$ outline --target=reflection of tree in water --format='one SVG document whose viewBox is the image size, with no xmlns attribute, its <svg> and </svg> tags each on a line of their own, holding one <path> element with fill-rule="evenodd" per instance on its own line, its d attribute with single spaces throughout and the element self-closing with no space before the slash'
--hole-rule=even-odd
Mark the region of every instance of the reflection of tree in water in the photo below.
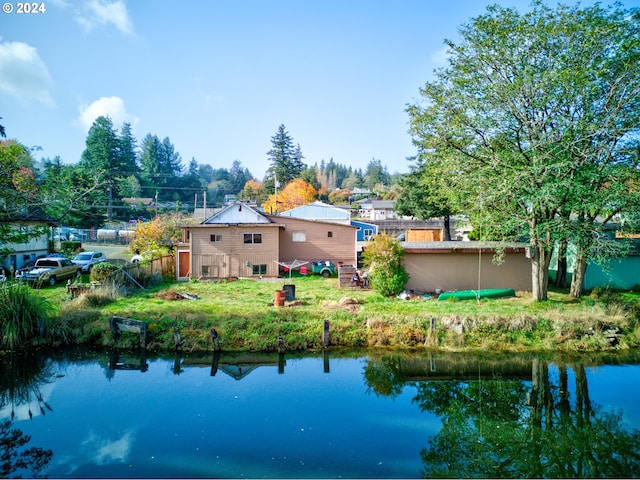
<svg viewBox="0 0 640 480">
<path fill-rule="evenodd" d="M 0 421 L 0 445 L 2 452 L 0 455 L 0 478 L 10 478 L 12 474 L 22 470 L 26 471 L 30 477 L 38 477 L 43 468 L 49 463 L 53 455 L 52 450 L 33 447 L 20 451 L 30 440 L 30 436 L 26 435 L 19 429 L 11 429 L 11 421 L 8 420 L 4 421 Z"/>
<path fill-rule="evenodd" d="M 371 387 L 378 394 L 397 395 L 405 384 L 414 385 L 417 391 L 414 401 L 421 410 L 432 412 L 441 418 L 442 428 L 421 452 L 424 465 L 422 473 L 425 477 L 490 478 L 531 478 L 637 477 L 640 473 L 640 430 L 625 431 L 621 412 L 604 411 L 590 401 L 584 365 L 559 366 L 557 378 L 552 378 L 547 364 L 536 359 L 531 362 L 531 388 L 522 380 L 481 377 L 458 380 L 451 377 L 432 381 L 418 381 L 408 378 L 399 359 L 371 362 L 365 370 L 365 376 Z M 575 379 L 574 394 L 572 399 L 568 368 L 573 368 Z"/>
<path fill-rule="evenodd" d="M 0 357 L 0 411 L 11 406 L 11 420 L 0 421 L 0 478 L 8 478 L 11 474 L 24 470 L 28 476 L 37 477 L 53 456 L 52 450 L 37 447 L 23 448 L 30 442 L 30 436 L 26 435 L 19 429 L 11 428 L 17 406 L 27 405 L 29 417 L 33 417 L 32 405 L 36 406 L 43 415 L 51 408 L 42 397 L 40 386 L 51 381 L 53 377 L 49 364 L 38 356 L 27 354 L 14 354 Z"/>
</svg>

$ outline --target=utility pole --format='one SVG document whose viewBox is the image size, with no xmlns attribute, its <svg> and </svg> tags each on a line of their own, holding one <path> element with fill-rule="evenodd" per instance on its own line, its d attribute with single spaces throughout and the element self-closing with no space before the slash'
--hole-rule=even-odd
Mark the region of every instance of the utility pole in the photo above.
<svg viewBox="0 0 640 480">
<path fill-rule="evenodd" d="M 275 213 L 277 216 L 278 212 L 278 193 L 279 181 L 278 183 L 276 172 L 274 172 L 274 178 L 275 198 Z"/>
</svg>

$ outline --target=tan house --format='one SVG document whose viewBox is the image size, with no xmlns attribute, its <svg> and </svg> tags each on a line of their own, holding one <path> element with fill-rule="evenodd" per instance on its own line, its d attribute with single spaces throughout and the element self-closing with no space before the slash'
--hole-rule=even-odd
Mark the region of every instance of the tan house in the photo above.
<svg viewBox="0 0 640 480">
<path fill-rule="evenodd" d="M 273 215 L 265 215 L 241 202 L 235 202 L 222 209 L 199 225 L 183 227 L 183 242 L 177 246 L 177 261 L 176 270 L 178 279 L 200 278 L 205 279 L 240 277 L 278 277 L 281 262 L 330 260 L 356 265 L 356 227 Z"/>
<path fill-rule="evenodd" d="M 496 242 L 456 241 L 444 241 L 440 242 L 401 242 L 405 252 L 403 263 L 410 276 L 406 289 L 426 292 L 485 289 L 494 288 L 512 288 L 518 291 L 531 291 L 531 268 L 530 259 L 526 257 L 526 245 L 516 243 L 507 245 Z M 501 247 L 504 253 L 504 261 L 499 265 L 494 264 L 493 259 L 496 252 Z"/>
</svg>

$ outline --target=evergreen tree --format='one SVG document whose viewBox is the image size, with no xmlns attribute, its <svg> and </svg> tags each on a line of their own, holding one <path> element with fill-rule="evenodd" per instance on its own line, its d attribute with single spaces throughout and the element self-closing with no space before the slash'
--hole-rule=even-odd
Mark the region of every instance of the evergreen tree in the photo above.
<svg viewBox="0 0 640 480">
<path fill-rule="evenodd" d="M 267 171 L 265 179 L 263 183 L 268 193 L 275 193 L 275 180 L 279 183 L 280 187 L 283 187 L 293 179 L 298 178 L 304 167 L 302 152 L 299 145 L 294 148 L 292 139 L 286 130 L 284 125 L 280 125 L 276 134 L 271 138 L 272 148 L 267 153 L 271 164 Z"/>
<path fill-rule="evenodd" d="M 132 135 L 131 126 L 129 122 L 124 122 L 121 128 L 119 139 L 119 145 L 120 161 L 122 169 L 121 176 L 124 177 L 137 173 L 138 169 L 137 165 L 136 142 L 136 138 Z"/>
</svg>

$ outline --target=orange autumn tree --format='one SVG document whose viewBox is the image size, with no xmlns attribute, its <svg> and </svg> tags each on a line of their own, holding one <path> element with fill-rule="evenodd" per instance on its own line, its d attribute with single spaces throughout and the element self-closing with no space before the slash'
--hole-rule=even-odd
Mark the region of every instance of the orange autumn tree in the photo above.
<svg viewBox="0 0 640 480">
<path fill-rule="evenodd" d="M 312 185 L 301 179 L 294 179 L 278 192 L 277 199 L 277 210 L 276 207 L 276 200 L 275 195 L 269 195 L 268 199 L 263 204 L 264 211 L 268 213 L 273 213 L 287 211 L 313 202 L 317 197 L 317 191 Z"/>
</svg>

